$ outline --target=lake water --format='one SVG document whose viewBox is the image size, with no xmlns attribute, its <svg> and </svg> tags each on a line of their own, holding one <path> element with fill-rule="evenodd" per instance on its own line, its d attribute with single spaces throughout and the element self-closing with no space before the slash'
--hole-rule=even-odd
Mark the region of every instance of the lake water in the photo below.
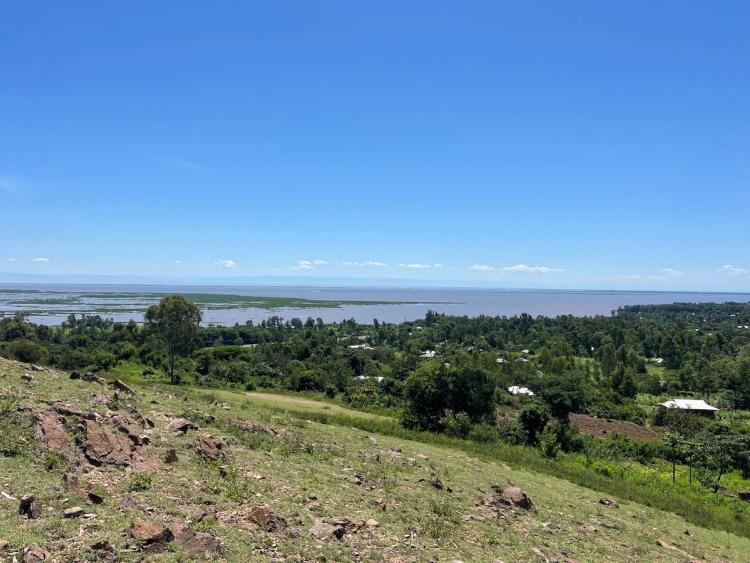
<svg viewBox="0 0 750 563">
<path fill-rule="evenodd" d="M 6 315 L 25 308 L 31 311 L 36 307 L 22 305 L 25 298 L 38 299 L 39 293 L 3 293 L 4 289 L 42 290 L 57 298 L 81 294 L 80 304 L 74 305 L 48 305 L 44 315 L 30 315 L 30 321 L 48 324 L 59 324 L 71 312 L 98 313 L 116 320 L 142 320 L 142 312 L 115 312 L 100 299 L 86 299 L 86 293 L 109 292 L 132 294 L 119 296 L 114 301 L 118 307 L 141 307 L 156 300 L 152 297 L 144 300 L 143 293 L 192 293 L 296 298 L 338 301 L 383 301 L 393 303 L 365 305 L 350 304 L 337 307 L 272 309 L 245 307 L 226 309 L 204 308 L 204 324 L 232 325 L 236 322 L 243 324 L 246 320 L 260 321 L 274 314 L 286 319 L 311 317 L 330 322 L 353 318 L 360 322 L 371 322 L 375 318 L 389 323 L 422 318 L 429 309 L 452 315 L 502 315 L 509 316 L 522 314 L 555 316 L 565 314 L 580 316 L 609 314 L 620 306 L 639 304 L 665 304 L 679 302 L 750 302 L 750 293 L 706 293 L 560 290 L 461 289 L 349 287 L 231 286 L 159 285 L 1 284 L 0 289 L 0 311 Z"/>
</svg>

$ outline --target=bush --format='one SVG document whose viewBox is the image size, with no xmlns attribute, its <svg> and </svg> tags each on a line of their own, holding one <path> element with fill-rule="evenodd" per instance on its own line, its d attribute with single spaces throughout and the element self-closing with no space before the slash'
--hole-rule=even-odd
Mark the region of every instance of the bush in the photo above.
<svg viewBox="0 0 750 563">
<path fill-rule="evenodd" d="M 548 426 L 539 434 L 538 439 L 539 447 L 541 452 L 544 457 L 552 459 L 556 458 L 560 448 L 557 434 L 554 429 Z"/>
<path fill-rule="evenodd" d="M 469 415 L 463 412 L 460 412 L 455 414 L 450 413 L 441 419 L 441 423 L 444 429 L 445 433 L 451 436 L 464 439 L 468 437 L 472 429 L 472 423 Z"/>
<path fill-rule="evenodd" d="M 536 445 L 538 442 L 538 436 L 544 429 L 549 419 L 549 415 L 545 405 L 535 402 L 527 405 L 524 409 L 520 411 L 517 417 L 518 423 L 524 434 L 524 442 L 528 445 Z"/>
<path fill-rule="evenodd" d="M 23 362 L 30 363 L 39 362 L 43 356 L 44 352 L 44 348 L 35 341 L 28 339 L 20 339 L 11 342 L 8 347 L 8 352 L 13 358 Z"/>
</svg>

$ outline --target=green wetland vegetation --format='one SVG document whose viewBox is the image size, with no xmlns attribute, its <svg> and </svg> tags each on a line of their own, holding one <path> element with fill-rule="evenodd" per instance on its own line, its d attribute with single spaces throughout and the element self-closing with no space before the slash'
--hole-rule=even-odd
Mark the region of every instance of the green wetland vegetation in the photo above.
<svg viewBox="0 0 750 563">
<path fill-rule="evenodd" d="M 0 315 L 12 315 L 17 312 L 32 316 L 65 316 L 69 314 L 103 314 L 126 313 L 141 314 L 152 304 L 165 297 L 168 293 L 148 292 L 72 292 L 49 290 L 19 289 L 0 289 Z M 349 305 L 372 305 L 405 304 L 410 302 L 398 301 L 358 300 L 322 300 L 290 297 L 258 296 L 206 293 L 183 293 L 182 295 L 204 310 L 262 309 L 271 311 L 277 309 L 310 309 L 333 308 Z"/>
</svg>

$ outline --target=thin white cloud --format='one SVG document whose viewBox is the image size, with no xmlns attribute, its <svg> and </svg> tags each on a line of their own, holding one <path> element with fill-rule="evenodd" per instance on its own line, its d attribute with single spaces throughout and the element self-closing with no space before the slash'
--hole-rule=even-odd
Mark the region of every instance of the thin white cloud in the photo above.
<svg viewBox="0 0 750 563">
<path fill-rule="evenodd" d="M 496 269 L 494 267 L 486 264 L 475 264 L 469 267 L 469 269 L 473 271 L 482 272 L 488 272 L 493 271 Z"/>
<path fill-rule="evenodd" d="M 33 262 L 42 263 L 46 263 L 50 262 L 50 259 L 46 257 L 37 257 L 32 260 Z"/>
<path fill-rule="evenodd" d="M 318 266 L 326 265 L 329 263 L 325 260 L 298 260 L 296 265 L 293 269 L 306 270 L 310 270 L 314 269 Z"/>
<path fill-rule="evenodd" d="M 665 267 L 660 270 L 660 273 L 668 277 L 674 278 L 683 276 L 684 272 L 669 267 Z"/>
<path fill-rule="evenodd" d="M 439 263 L 437 263 L 432 266 L 437 269 L 444 267 L 443 266 L 443 264 Z"/>
<path fill-rule="evenodd" d="M 219 259 L 213 264 L 226 268 L 231 269 L 235 268 L 237 264 L 234 260 L 228 259 Z"/>
<path fill-rule="evenodd" d="M 743 276 L 750 274 L 750 271 L 747 270 L 741 267 L 736 266 L 729 264 L 720 267 L 718 271 L 734 277 Z"/>
<path fill-rule="evenodd" d="M 16 258 L 10 257 L 5 259 L 6 262 L 16 262 L 17 260 Z"/>
<path fill-rule="evenodd" d="M 176 260 L 173 262 L 177 265 L 180 265 L 184 263 L 180 260 Z"/>
<path fill-rule="evenodd" d="M 519 272 L 533 274 L 547 274 L 557 272 L 562 272 L 565 270 L 558 268 L 553 268 L 545 266 L 531 266 L 524 264 L 519 264 L 515 265 L 502 268 L 503 271 L 508 272 Z"/>
<path fill-rule="evenodd" d="M 368 261 L 360 262 L 343 261 L 342 265 L 348 266 L 363 267 L 370 267 L 383 268 L 388 266 L 388 264 L 380 261 L 366 260 Z"/>
<path fill-rule="evenodd" d="M 407 263 L 405 264 L 403 263 L 398 265 L 399 268 L 416 269 L 428 269 L 432 267 L 432 266 L 428 264 L 418 263 Z"/>
</svg>

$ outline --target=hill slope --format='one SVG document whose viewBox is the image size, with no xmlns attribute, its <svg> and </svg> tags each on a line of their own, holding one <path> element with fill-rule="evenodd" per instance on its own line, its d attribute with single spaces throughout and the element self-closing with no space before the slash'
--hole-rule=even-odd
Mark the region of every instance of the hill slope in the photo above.
<svg viewBox="0 0 750 563">
<path fill-rule="evenodd" d="M 613 498 L 619 506 L 600 504 L 601 494 L 561 480 L 476 459 L 461 451 L 306 420 L 305 409 L 326 409 L 328 405 L 267 397 L 142 385 L 118 391 L 105 381 L 85 381 L 54 370 L 30 371 L 30 367 L 0 358 L 1 448 L 17 454 L 0 460 L 0 557 L 34 560 L 28 546 L 37 545 L 40 558 L 47 551 L 49 560 L 180 561 L 212 558 L 230 561 L 305 560 L 474 561 L 624 561 L 748 560 L 750 540 L 690 525 L 675 515 Z M 509 481 L 525 490 L 539 511 L 503 505 L 500 498 Z M 34 494 L 33 517 L 19 515 L 19 503 L 24 494 Z M 64 510 L 76 507 L 83 512 L 66 519 Z M 170 450 L 178 460 L 168 464 Z"/>
</svg>

